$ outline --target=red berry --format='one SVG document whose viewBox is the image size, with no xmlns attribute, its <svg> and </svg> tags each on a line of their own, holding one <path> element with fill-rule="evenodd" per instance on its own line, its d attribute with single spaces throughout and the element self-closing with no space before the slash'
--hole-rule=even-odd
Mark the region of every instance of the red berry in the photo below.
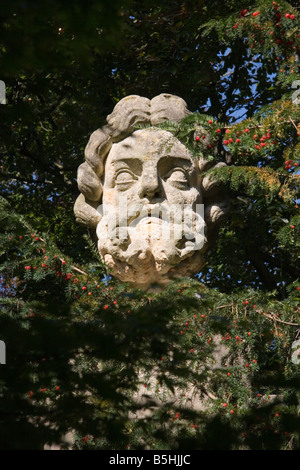
<svg viewBox="0 0 300 470">
<path fill-rule="evenodd" d="M 260 14 L 260 11 L 257 11 L 253 13 L 252 16 L 254 17 Z"/>
<path fill-rule="evenodd" d="M 286 13 L 285 16 L 286 18 L 290 18 L 290 14 L 288 13 Z"/>
<path fill-rule="evenodd" d="M 199 141 L 200 139 L 199 135 L 198 137 L 197 135 L 195 138 L 196 141 Z"/>
<path fill-rule="evenodd" d="M 211 124 L 214 122 L 211 120 L 209 120 L 208 123 Z"/>
<path fill-rule="evenodd" d="M 238 137 L 236 140 L 236 143 L 240 143 L 240 139 Z"/>
</svg>

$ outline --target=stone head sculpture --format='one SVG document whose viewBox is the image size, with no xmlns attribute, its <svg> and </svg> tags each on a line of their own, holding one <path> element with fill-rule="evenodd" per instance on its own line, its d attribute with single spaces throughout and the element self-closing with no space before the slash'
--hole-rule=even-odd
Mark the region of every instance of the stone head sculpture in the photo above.
<svg viewBox="0 0 300 470">
<path fill-rule="evenodd" d="M 146 98 L 134 95 L 122 99 L 107 118 L 107 124 L 92 134 L 85 150 L 85 162 L 78 167 L 78 186 L 81 193 L 75 203 L 74 210 L 77 222 L 87 226 L 98 247 L 101 257 L 114 277 L 146 289 L 153 284 L 162 284 L 173 278 L 193 275 L 200 271 L 205 264 L 204 255 L 215 236 L 221 223 L 229 209 L 228 202 L 218 184 L 209 177 L 202 174 L 213 165 L 201 156 L 195 159 L 187 147 L 170 132 L 157 127 L 164 121 L 179 122 L 190 114 L 184 101 L 179 97 L 168 94 L 162 94 L 150 100 Z"/>
</svg>

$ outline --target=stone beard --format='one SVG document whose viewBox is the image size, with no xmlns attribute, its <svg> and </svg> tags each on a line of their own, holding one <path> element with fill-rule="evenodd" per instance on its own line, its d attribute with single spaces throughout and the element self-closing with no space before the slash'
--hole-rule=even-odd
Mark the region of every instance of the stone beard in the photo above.
<svg viewBox="0 0 300 470">
<path fill-rule="evenodd" d="M 169 132 L 150 128 L 136 131 L 120 142 L 113 144 L 105 163 L 102 202 L 98 209 L 102 216 L 96 230 L 100 255 L 112 274 L 123 281 L 132 283 L 143 288 L 148 288 L 151 284 L 168 282 L 170 278 L 186 276 L 198 272 L 204 266 L 204 254 L 207 248 L 206 229 L 202 196 L 200 190 L 199 171 L 187 148 Z"/>
</svg>

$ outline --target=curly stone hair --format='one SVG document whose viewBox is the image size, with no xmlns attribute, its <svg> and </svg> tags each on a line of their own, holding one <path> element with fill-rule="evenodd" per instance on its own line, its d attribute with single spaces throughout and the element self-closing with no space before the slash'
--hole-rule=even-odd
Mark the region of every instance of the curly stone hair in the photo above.
<svg viewBox="0 0 300 470">
<path fill-rule="evenodd" d="M 117 103 L 112 112 L 107 118 L 107 124 L 93 132 L 85 149 L 85 162 L 79 166 L 77 177 L 78 186 L 81 193 L 75 202 L 74 211 L 77 222 L 85 226 L 89 227 L 92 238 L 96 241 L 95 234 L 96 228 L 102 217 L 97 208 L 101 203 L 105 161 L 113 143 L 119 142 L 131 134 L 134 130 L 134 126 L 141 124 L 155 126 L 165 121 L 179 122 L 191 113 L 187 108 L 186 102 L 181 98 L 171 94 L 161 94 L 151 99 L 135 95 L 131 95 L 124 98 Z M 213 242 L 220 226 L 229 211 L 229 203 L 225 193 L 218 182 L 215 181 L 207 174 L 201 180 L 201 189 L 205 210 L 205 220 L 207 227 L 207 234 L 209 245 Z M 201 157 L 197 159 L 200 174 L 211 168 L 226 165 L 222 163 L 214 164 Z"/>
</svg>

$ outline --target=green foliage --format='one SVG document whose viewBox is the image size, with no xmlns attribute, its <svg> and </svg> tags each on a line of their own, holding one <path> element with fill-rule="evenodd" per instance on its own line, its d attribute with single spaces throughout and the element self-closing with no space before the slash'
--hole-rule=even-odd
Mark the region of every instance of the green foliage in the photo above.
<svg viewBox="0 0 300 470">
<path fill-rule="evenodd" d="M 294 83 L 299 77 L 299 14 L 297 2 L 274 1 L 168 1 L 68 2 L 34 2 L 5 2 L 1 5 L 0 64 L 7 91 L 7 105 L 1 105 L 0 264 L 0 339 L 6 343 L 7 365 L 1 365 L 0 390 L 0 440 L 2 449 L 41 449 L 53 445 L 78 449 L 216 449 L 299 450 L 299 360 L 298 356 L 300 283 L 299 258 L 299 105 L 294 98 Z M 115 103 L 126 94 L 139 94 L 150 98 L 164 91 L 182 96 L 193 113 L 180 124 L 167 122 L 158 126 L 175 134 L 195 156 L 209 160 L 205 173 L 213 175 L 227 189 L 231 202 L 231 212 L 207 258 L 207 266 L 193 279 L 181 279 L 159 292 L 144 293 L 110 278 L 85 230 L 74 222 L 73 205 L 78 193 L 75 171 L 83 159 L 84 147 L 92 131 L 101 126 Z M 201 401 L 201 408 L 189 406 L 196 395 Z M 69 432 L 74 440 L 70 445 L 63 440 Z M 213 168 L 211 164 L 225 162 L 227 167 Z"/>
<path fill-rule="evenodd" d="M 83 268 L 74 266 L 64 258 L 51 241 L 37 234 L 2 201 L 0 218 L 7 223 L 1 238 L 6 247 L 2 254 L 1 336 L 7 345 L 9 361 L 1 377 L 1 422 L 6 428 L 1 440 L 3 448 L 38 448 L 60 442 L 67 431 L 75 434 L 75 448 L 124 449 L 166 449 L 246 447 L 285 448 L 291 440 L 298 442 L 297 419 L 291 415 L 290 403 L 295 404 L 299 393 L 298 368 L 290 359 L 290 352 L 299 323 L 295 301 L 299 300 L 297 285 L 289 292 L 291 302 L 278 301 L 274 293 L 264 295 L 253 290 L 223 294 L 196 281 L 186 279 L 169 285 L 162 293 L 139 293 L 119 283 L 104 284 L 101 280 L 103 269 L 99 261 Z M 205 412 L 185 406 L 196 392 L 206 404 Z M 161 407 L 149 400 L 138 400 L 145 392 L 162 401 Z M 216 423 L 224 429 L 216 443 Z M 270 433 L 280 434 L 281 438 L 268 443 Z M 151 410 L 151 415 L 143 419 L 143 409 Z M 221 356 L 215 354 L 216 348 L 226 348 Z M 11 226 L 15 227 L 14 236 L 9 235 Z"/>
</svg>

